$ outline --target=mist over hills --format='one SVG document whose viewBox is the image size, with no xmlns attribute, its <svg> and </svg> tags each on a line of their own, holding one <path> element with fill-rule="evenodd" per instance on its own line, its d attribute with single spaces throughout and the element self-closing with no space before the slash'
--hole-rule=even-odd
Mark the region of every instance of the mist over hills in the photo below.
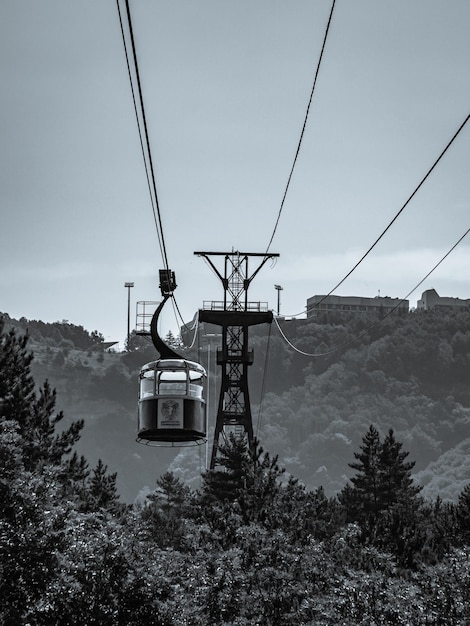
<svg viewBox="0 0 470 626">
<path fill-rule="evenodd" d="M 359 314 L 322 314 L 313 320 L 281 321 L 281 327 L 293 345 L 304 352 L 328 355 L 309 358 L 292 349 L 274 328 L 258 328 L 250 331 L 250 344 L 254 349 L 255 361 L 250 370 L 250 393 L 253 405 L 253 425 L 264 449 L 279 456 L 279 463 L 310 488 L 323 486 L 328 495 L 333 495 L 342 489 L 351 473 L 349 466 L 365 432 L 372 423 L 384 434 L 391 428 L 415 462 L 415 480 L 424 486 L 423 496 L 454 500 L 470 478 L 470 309 L 414 312 L 404 316 L 391 317 L 372 327 L 378 320 Z M 127 353 L 107 353 L 101 335 L 67 323 L 47 324 L 37 321 L 7 319 L 6 324 L 30 335 L 29 348 L 34 354 L 32 370 L 38 385 L 47 379 L 57 391 L 58 408 L 64 410 L 66 423 L 83 418 L 86 423 L 76 449 L 94 466 L 99 458 L 108 465 L 109 471 L 118 473 L 118 489 L 124 501 L 131 502 L 142 492 L 153 489 L 157 478 L 169 468 L 197 489 L 205 463 L 205 448 L 152 448 L 135 443 L 138 371 L 143 364 L 158 357 L 146 338 L 134 338 Z M 218 371 L 208 347 L 202 340 L 193 349 L 184 351 L 188 358 L 201 362 L 209 371 L 209 427 L 213 426 L 218 398 Z"/>
</svg>

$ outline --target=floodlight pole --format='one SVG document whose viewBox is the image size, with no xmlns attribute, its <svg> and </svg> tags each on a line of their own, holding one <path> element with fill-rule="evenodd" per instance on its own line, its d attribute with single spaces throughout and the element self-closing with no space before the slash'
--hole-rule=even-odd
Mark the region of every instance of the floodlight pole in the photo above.
<svg viewBox="0 0 470 626">
<path fill-rule="evenodd" d="M 274 285 L 274 286 L 277 291 L 277 314 L 279 317 L 280 313 L 280 291 L 284 290 L 283 289 L 283 287 L 279 285 Z"/>
<path fill-rule="evenodd" d="M 134 287 L 134 282 L 125 282 L 124 287 L 128 289 L 128 296 L 127 327 L 127 348 L 129 347 L 130 331 L 130 289 Z"/>
</svg>

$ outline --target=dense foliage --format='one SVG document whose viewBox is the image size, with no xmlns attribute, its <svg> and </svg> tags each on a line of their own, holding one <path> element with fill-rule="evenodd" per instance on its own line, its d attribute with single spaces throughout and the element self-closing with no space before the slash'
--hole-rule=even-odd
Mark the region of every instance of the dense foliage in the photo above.
<svg viewBox="0 0 470 626">
<path fill-rule="evenodd" d="M 187 625 L 368 625 L 372 624 L 423 625 L 467 625 L 470 613 L 470 485 L 463 488 L 455 505 L 438 499 L 424 500 L 412 477 L 413 463 L 392 429 L 381 430 L 369 422 L 356 451 L 342 460 L 350 464 L 351 478 L 335 497 L 328 497 L 321 487 L 309 489 L 280 468 L 279 458 L 263 451 L 258 443 L 249 451 L 242 440 L 233 435 L 222 448 L 218 469 L 204 473 L 200 490 L 192 490 L 170 471 L 162 475 L 145 501 L 131 506 L 120 503 L 114 474 L 100 460 L 93 469 L 75 449 L 84 423 L 77 421 L 64 426 L 64 415 L 55 412 L 55 394 L 47 383 L 37 389 L 34 383 L 26 339 L 4 329 L 2 319 L 0 329 L 0 624 L 51 625 L 57 624 L 182 626 Z"/>
<path fill-rule="evenodd" d="M 254 364 L 249 369 L 250 397 L 253 403 L 254 424 L 258 437 L 285 469 L 312 489 L 322 486 L 328 495 L 338 494 L 354 472 L 344 460 L 352 459 L 361 442 L 361 438 L 372 422 L 383 435 L 392 427 L 395 437 L 404 444 L 415 464 L 413 475 L 423 487 L 423 496 L 455 501 L 470 478 L 470 309 L 416 312 L 379 321 L 365 314 L 348 312 L 321 314 L 314 318 L 281 322 L 282 330 L 295 346 L 305 352 L 325 355 L 310 358 L 293 350 L 282 338 L 274 325 L 270 330 L 264 325 L 250 329 L 250 343 L 254 349 Z M 112 354 L 103 351 L 103 342 L 81 349 L 81 328 L 67 323 L 45 324 L 34 322 L 8 320 L 22 335 L 27 329 L 35 358 L 31 366 L 36 380 L 48 379 L 57 390 L 59 407 L 66 411 L 66 420 L 84 418 L 86 422 L 77 448 L 95 464 L 100 458 L 117 472 L 119 489 L 125 501 L 132 502 L 144 485 L 151 489 L 154 479 L 169 467 L 194 486 L 200 484 L 200 468 L 186 452 L 160 451 L 158 455 L 129 444 L 135 436 L 137 382 L 140 367 L 157 356 L 150 339 L 132 334 L 128 352 Z M 208 369 L 213 424 L 220 375 L 215 353 L 203 341 L 182 352 Z M 206 332 L 217 332 L 215 327 Z"/>
<path fill-rule="evenodd" d="M 29 320 L 22 318 L 17 321 L 11 318 L 6 314 L 2 314 L 8 321 L 9 325 L 18 330 L 23 329 L 27 326 L 30 340 L 40 342 L 44 345 L 84 349 L 98 348 L 102 346 L 104 339 L 103 335 L 96 330 L 89 332 L 83 326 L 70 323 L 67 319 L 60 322 L 47 323 L 40 320 Z"/>
<path fill-rule="evenodd" d="M 344 458 L 351 458 L 360 444 L 362 435 L 373 422 L 383 434 L 392 426 L 397 438 L 404 442 L 416 464 L 415 471 L 426 496 L 455 500 L 470 476 L 468 444 L 463 444 L 470 436 L 470 309 L 414 312 L 404 316 L 392 316 L 381 322 L 359 314 L 322 314 L 314 319 L 283 322 L 282 330 L 293 344 L 302 351 L 326 356 L 308 357 L 285 347 L 285 342 L 274 330 L 270 339 L 267 335 L 253 338 L 257 359 L 253 368 L 263 368 L 263 353 L 268 350 L 268 363 L 260 438 L 269 450 L 278 454 L 285 468 L 312 487 L 322 485 L 328 493 L 338 493 L 353 472 L 344 467 Z M 436 464 L 433 471 L 426 471 L 430 464 Z M 257 399 L 256 384 L 251 397 Z"/>
</svg>

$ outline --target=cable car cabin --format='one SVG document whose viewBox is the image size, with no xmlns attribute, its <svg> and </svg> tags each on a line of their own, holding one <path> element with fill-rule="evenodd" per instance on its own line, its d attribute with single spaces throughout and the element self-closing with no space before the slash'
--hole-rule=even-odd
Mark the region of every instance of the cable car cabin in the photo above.
<svg viewBox="0 0 470 626">
<path fill-rule="evenodd" d="M 175 446 L 196 445 L 206 440 L 206 406 L 203 393 L 206 375 L 205 368 L 194 362 L 176 359 L 161 359 L 147 364 L 141 368 L 138 414 L 138 442 L 150 445 L 166 445 Z"/>
</svg>

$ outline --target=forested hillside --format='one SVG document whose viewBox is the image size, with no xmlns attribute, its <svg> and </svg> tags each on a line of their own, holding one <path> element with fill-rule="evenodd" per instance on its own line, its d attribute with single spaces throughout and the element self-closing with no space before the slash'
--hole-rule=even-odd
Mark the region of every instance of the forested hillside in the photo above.
<svg viewBox="0 0 470 626">
<path fill-rule="evenodd" d="M 372 423 L 384 434 L 392 427 L 416 463 L 414 473 L 426 496 L 455 501 L 470 476 L 470 352 L 470 310 L 442 312 L 415 312 L 405 316 L 391 316 L 377 325 L 377 319 L 355 314 L 322 314 L 314 320 L 288 321 L 281 323 L 282 331 L 298 350 L 327 356 L 307 357 L 290 347 L 275 328 L 260 327 L 249 330 L 255 358 L 250 371 L 250 388 L 255 432 L 266 450 L 278 455 L 283 468 L 310 488 L 322 486 L 329 496 L 340 492 L 351 473 L 350 463 L 364 433 Z M 148 338 L 132 337 L 127 354 L 104 353 L 102 335 L 66 323 L 46 324 L 41 322 L 7 319 L 7 325 L 30 335 L 29 344 L 35 355 L 32 365 L 33 374 L 39 383 L 47 379 L 57 391 L 58 408 L 65 410 L 66 420 L 84 419 L 85 425 L 77 448 L 94 463 L 100 458 L 118 475 L 119 490 L 125 500 L 131 503 L 142 489 L 152 489 L 155 479 L 169 469 L 193 487 L 200 486 L 206 453 L 193 449 L 150 449 L 135 443 L 137 382 L 140 367 L 157 356 Z M 191 350 L 183 353 L 200 362 L 209 370 L 210 424 L 214 423 L 219 375 L 214 353 L 209 357 L 207 345 L 202 341 Z"/>
<path fill-rule="evenodd" d="M 56 394 L 48 383 L 37 384 L 32 375 L 32 359 L 27 340 L 0 322 L 0 623 L 41 625 L 62 624 L 161 626 L 233 626 L 350 625 L 465 626 L 470 613 L 470 483 L 461 490 L 455 503 L 444 503 L 440 497 L 423 498 L 421 486 L 413 479 L 414 459 L 391 426 L 381 432 L 371 423 L 358 436 L 358 445 L 348 448 L 350 479 L 330 498 L 321 487 L 308 488 L 284 471 L 280 459 L 257 444 L 249 452 L 243 438 L 232 436 L 220 451 L 221 468 L 202 474 L 199 489 L 190 489 L 172 472 L 164 472 L 154 483 L 148 496 L 131 505 L 120 502 L 116 475 L 100 460 L 93 464 L 76 450 L 85 429 L 83 420 L 69 420 L 56 409 Z M 308 383 L 340 368 L 346 376 L 348 358 L 357 361 L 356 355 L 347 351 L 338 363 L 306 367 L 305 385 L 298 385 L 301 408 L 315 384 Z M 125 374 L 124 363 L 107 364 L 103 354 L 103 369 L 94 374 L 102 383 L 111 367 Z M 361 392 L 370 384 L 365 366 L 357 371 L 354 383 Z M 437 389 L 424 391 L 425 381 L 418 378 L 412 382 L 426 398 L 439 402 Z M 95 382 L 91 374 L 80 381 L 91 390 Z M 455 381 L 455 391 L 464 402 L 464 389 Z"/>
<path fill-rule="evenodd" d="M 377 320 L 355 315 L 321 317 L 314 322 L 287 322 L 282 327 L 287 337 L 300 350 L 310 353 L 325 353 L 340 347 L 325 357 L 307 358 L 289 348 L 274 332 L 271 341 L 266 394 L 262 406 L 262 440 L 267 449 L 280 455 L 282 462 L 292 474 L 313 486 L 323 485 L 330 495 L 341 489 L 350 471 L 346 465 L 370 424 L 375 424 L 383 434 L 391 427 L 416 461 L 417 480 L 425 486 L 424 493 L 454 500 L 470 476 L 470 458 L 465 453 L 470 443 L 470 310 L 435 312 L 415 312 L 405 316 L 390 317 L 373 327 Z M 267 344 L 267 337 L 256 341 L 260 347 Z M 257 361 L 257 367 L 263 367 L 262 359 Z"/>
</svg>

